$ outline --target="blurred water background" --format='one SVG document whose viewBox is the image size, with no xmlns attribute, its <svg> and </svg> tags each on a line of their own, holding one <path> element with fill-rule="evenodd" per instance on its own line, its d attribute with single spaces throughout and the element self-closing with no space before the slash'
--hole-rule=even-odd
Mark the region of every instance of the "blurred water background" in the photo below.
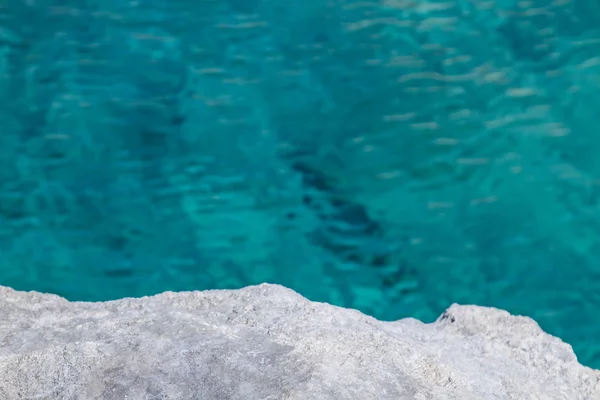
<svg viewBox="0 0 600 400">
<path fill-rule="evenodd" d="M 409 316 L 431 321 L 453 302 L 494 306 L 535 318 L 545 330 L 571 343 L 583 364 L 600 367 L 600 2 L 585 0 L 373 0 L 11 0 L 0 2 L 0 285 L 56 293 L 71 299 L 93 301 L 154 294 L 161 291 L 240 287 L 267 281 L 286 285 L 311 299 L 359 309 L 386 321 Z"/>
</svg>

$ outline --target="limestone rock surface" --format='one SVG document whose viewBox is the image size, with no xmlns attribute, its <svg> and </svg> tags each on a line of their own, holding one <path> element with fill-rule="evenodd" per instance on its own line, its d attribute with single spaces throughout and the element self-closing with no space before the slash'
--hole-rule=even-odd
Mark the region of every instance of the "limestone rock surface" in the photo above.
<svg viewBox="0 0 600 400">
<path fill-rule="evenodd" d="M 70 302 L 58 296 L 0 287 L 0 400 L 32 399 L 99 399 L 306 400 L 497 399 L 600 400 L 600 372 L 579 365 L 570 345 L 543 332 L 532 319 L 514 316 L 499 309 L 453 305 L 435 323 L 425 324 L 413 319 L 382 323 L 357 311 L 309 301 L 293 291 L 277 285 L 264 284 L 237 290 L 176 293 L 168 292 L 151 297 L 96 303 Z"/>
</svg>

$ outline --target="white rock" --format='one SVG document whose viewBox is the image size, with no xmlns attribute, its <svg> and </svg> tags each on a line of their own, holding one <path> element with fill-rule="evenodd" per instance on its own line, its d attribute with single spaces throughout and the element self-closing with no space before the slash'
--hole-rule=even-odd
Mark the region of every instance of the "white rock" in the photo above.
<svg viewBox="0 0 600 400">
<path fill-rule="evenodd" d="M 58 296 L 0 288 L 0 399 L 83 399 L 177 399 L 304 400 L 499 399 L 600 400 L 600 372 L 580 365 L 569 345 L 543 332 L 532 319 L 512 316 L 498 309 L 454 305 L 433 324 L 424 324 L 411 318 L 393 322 L 381 322 L 356 311 L 308 301 L 296 293 L 281 286 L 264 284 L 235 291 L 214 291 L 161 294 L 157 296 L 100 303 L 69 302 Z"/>
</svg>

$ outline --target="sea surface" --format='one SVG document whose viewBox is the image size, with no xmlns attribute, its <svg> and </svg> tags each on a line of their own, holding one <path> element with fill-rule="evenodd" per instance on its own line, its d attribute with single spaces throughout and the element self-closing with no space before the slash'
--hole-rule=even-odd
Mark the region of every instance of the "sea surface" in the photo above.
<svg viewBox="0 0 600 400">
<path fill-rule="evenodd" d="M 97 301 L 173 291 L 233 288 L 264 282 L 284 284 L 311 299 L 354 308 L 386 321 L 410 316 L 431 322 L 453 302 L 493 306 L 533 318 L 547 331 L 572 344 L 581 362 L 600 369 L 600 3 L 596 0 L 471 0 L 449 1 L 409 0 L 11 0 L 0 2 L 0 283 L 17 289 L 52 292 L 73 300 Z"/>
</svg>

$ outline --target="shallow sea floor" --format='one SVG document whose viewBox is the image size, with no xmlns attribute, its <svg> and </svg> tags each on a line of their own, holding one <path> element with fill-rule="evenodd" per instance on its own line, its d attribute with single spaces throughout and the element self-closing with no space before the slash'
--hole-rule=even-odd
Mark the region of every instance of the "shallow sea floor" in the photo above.
<svg viewBox="0 0 600 400">
<path fill-rule="evenodd" d="M 581 362 L 600 369 L 600 165 L 600 6 L 594 1 L 462 1 L 188 0 L 89 1 L 13 0 L 0 5 L 0 282 L 18 289 L 53 292 L 74 300 L 101 300 L 152 294 L 163 291 L 238 287 L 264 282 L 281 283 L 314 300 L 357 308 L 382 320 L 411 316 L 430 321 L 453 302 L 494 306 L 535 318 L 545 330 L 572 344 Z"/>
</svg>

